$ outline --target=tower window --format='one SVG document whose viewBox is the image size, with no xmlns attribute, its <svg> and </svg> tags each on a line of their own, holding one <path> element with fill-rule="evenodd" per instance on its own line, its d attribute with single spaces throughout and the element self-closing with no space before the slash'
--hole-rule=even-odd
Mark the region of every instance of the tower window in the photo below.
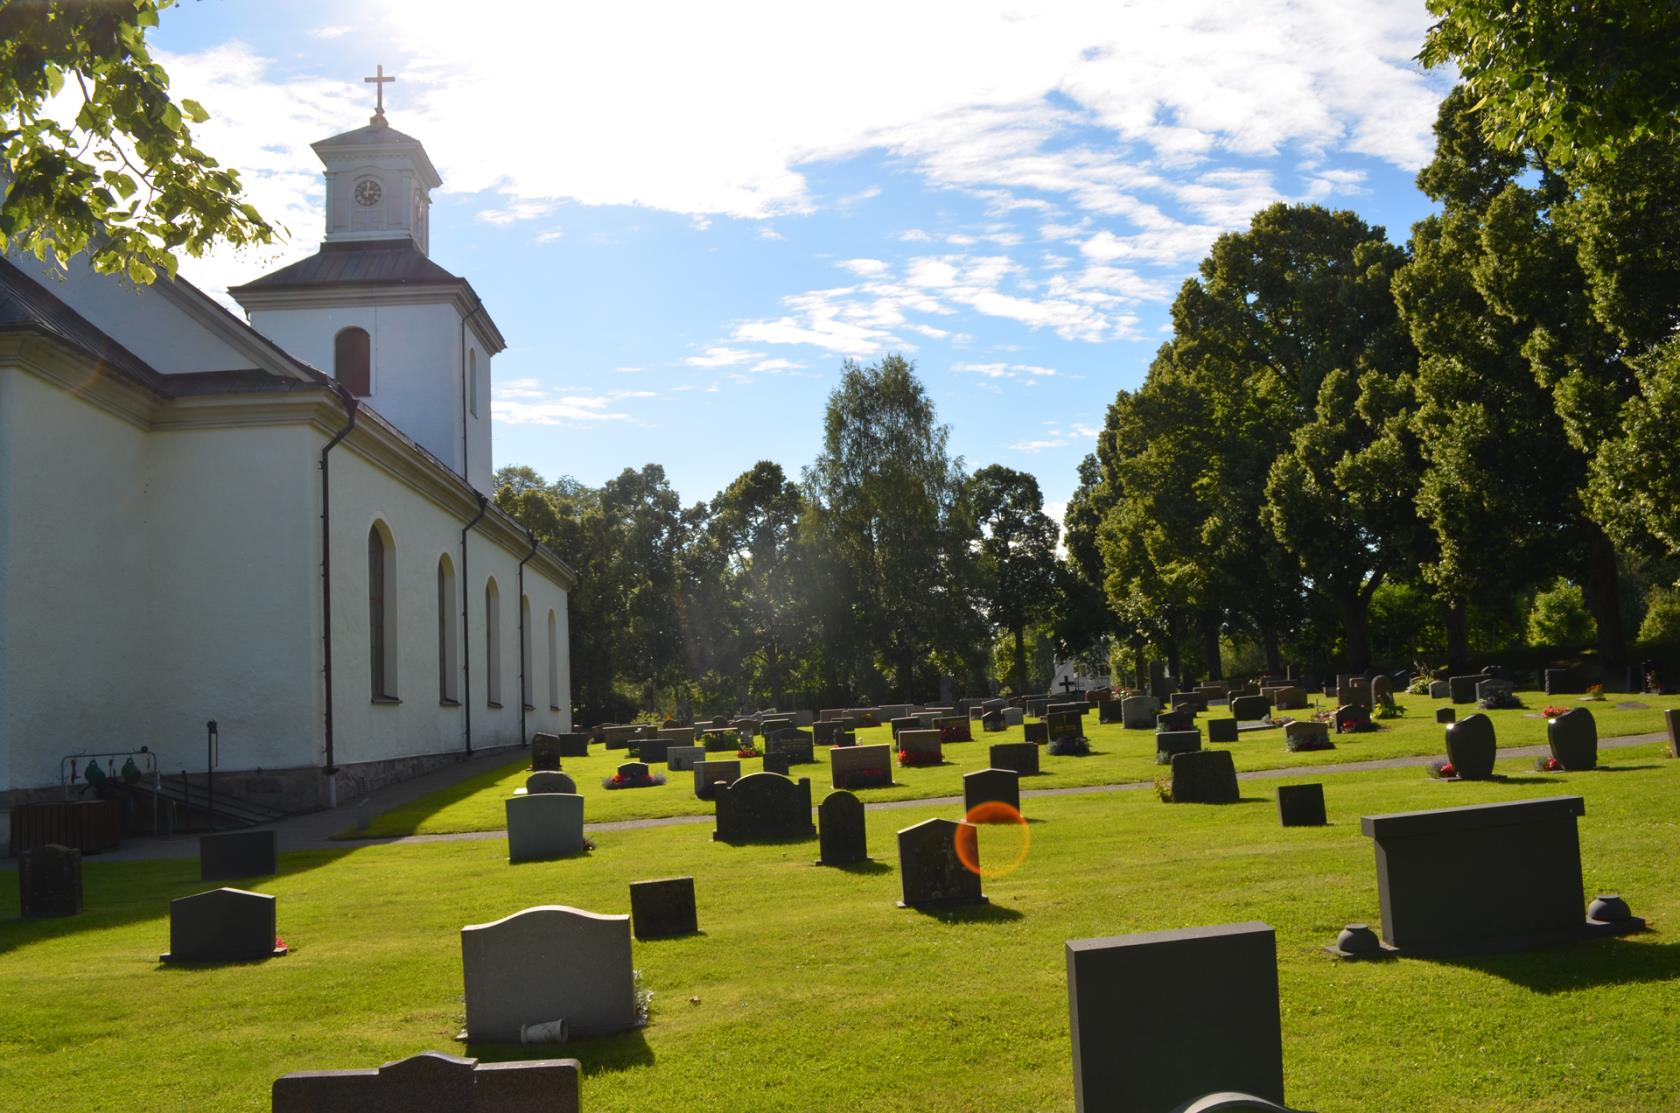
<svg viewBox="0 0 1680 1113">
<path fill-rule="evenodd" d="M 479 415 L 478 392 L 478 372 L 476 354 L 476 350 L 468 350 L 468 381 L 467 388 L 470 414 L 475 418 Z"/>
<path fill-rule="evenodd" d="M 334 366 L 334 377 L 358 398 L 371 396 L 371 344 L 368 332 L 358 327 L 342 329 L 335 337 Z"/>
<path fill-rule="evenodd" d="M 393 700 L 397 697 L 397 611 L 395 603 L 395 547 L 383 522 L 375 522 L 368 533 L 369 657 L 372 696 L 376 701 Z"/>
</svg>

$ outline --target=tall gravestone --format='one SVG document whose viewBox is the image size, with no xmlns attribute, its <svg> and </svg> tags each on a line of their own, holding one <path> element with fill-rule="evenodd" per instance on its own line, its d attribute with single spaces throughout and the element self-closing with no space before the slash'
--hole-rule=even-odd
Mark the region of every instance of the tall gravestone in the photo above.
<svg viewBox="0 0 1680 1113">
<path fill-rule="evenodd" d="M 972 824 L 934 818 L 901 830 L 898 834 L 902 896 L 899 907 L 926 909 L 985 902 L 979 875 L 964 865 L 963 858 L 979 866 L 977 828 Z"/>
<path fill-rule="evenodd" d="M 1672 709 L 1664 712 L 1665 721 L 1668 737 L 1668 749 L 1670 758 L 1680 758 L 1680 709 Z"/>
<path fill-rule="evenodd" d="M 995 809 L 986 811 L 977 816 L 976 809 L 988 804 L 1001 804 L 1012 810 L 1018 816 L 1020 812 L 1019 774 L 1009 769 L 988 768 L 965 774 L 963 780 L 965 812 L 971 822 L 1014 822 L 1013 818 L 1003 814 L 992 814 Z"/>
<path fill-rule="evenodd" d="M 293 1072 L 276 1079 L 271 1090 L 271 1113 L 523 1113 L 580 1113 L 580 1062 L 575 1059 L 550 1059 L 489 1063 L 432 1052 L 426 1052 L 373 1069 Z"/>
<path fill-rule="evenodd" d="M 550 860 L 583 852 L 585 848 L 583 830 L 584 799 L 581 795 L 552 792 L 542 792 L 509 798 L 504 802 L 510 863 Z"/>
<path fill-rule="evenodd" d="M 532 736 L 531 745 L 531 763 L 530 768 L 534 771 L 558 771 L 561 767 L 561 742 L 558 735 L 547 733 L 537 733 Z"/>
<path fill-rule="evenodd" d="M 581 1037 L 626 1031 L 641 1023 L 636 1009 L 629 916 L 602 915 L 564 906 L 535 906 L 490 923 L 465 926 L 461 931 L 466 1019 L 465 1037 L 469 1042 L 520 1043 L 523 1027 L 565 1020 L 570 1036 Z"/>
<path fill-rule="evenodd" d="M 728 843 L 793 840 L 812 837 L 816 832 L 811 820 L 810 780 L 803 777 L 796 782 L 785 776 L 773 773 L 754 773 L 715 790 L 716 808 L 716 828 L 712 837 L 717 841 Z"/>
<path fill-rule="evenodd" d="M 159 958 L 164 963 L 205 963 L 246 961 L 281 956 L 287 951 L 276 943 L 276 898 L 270 895 L 229 888 L 221 888 L 172 900 L 170 904 L 170 950 Z"/>
<path fill-rule="evenodd" d="M 1154 729 L 1156 716 L 1159 712 L 1160 704 L 1153 696 L 1140 695 L 1127 697 L 1121 701 L 1122 726 L 1127 729 Z"/>
<path fill-rule="evenodd" d="M 1596 767 L 1597 761 L 1598 737 L 1594 718 L 1590 710 L 1584 707 L 1576 707 L 1548 721 L 1547 726 L 1548 743 L 1551 755 L 1566 771 L 1586 771 Z"/>
<path fill-rule="evenodd" d="M 1171 794 L 1173 803 L 1201 803 L 1214 804 L 1235 803 L 1241 798 L 1231 752 L 1223 750 L 1196 750 L 1171 755 Z"/>
<path fill-rule="evenodd" d="M 1493 725 L 1486 715 L 1476 712 L 1446 727 L 1446 752 L 1457 776 L 1469 780 L 1490 779 L 1493 775 L 1497 747 Z"/>
<path fill-rule="evenodd" d="M 856 796 L 847 791 L 839 790 L 827 795 L 818 808 L 820 856 L 817 865 L 834 866 L 852 864 L 868 861 L 864 806 Z"/>
<path fill-rule="evenodd" d="M 1206 1095 L 1227 1090 L 1282 1104 L 1284 1097 L 1275 933 L 1266 923 L 1248 923 L 1069 941 L 1065 945 L 1076 1110 L 1080 1113 L 1171 1113 Z"/>
<path fill-rule="evenodd" d="M 202 835 L 199 841 L 201 881 L 268 876 L 277 873 L 277 833 L 272 829 L 235 831 Z"/>
<path fill-rule="evenodd" d="M 736 759 L 698 761 L 692 767 L 694 782 L 694 795 L 700 799 L 713 799 L 716 786 L 719 782 L 732 783 L 740 777 L 740 761 Z"/>
<path fill-rule="evenodd" d="M 18 856 L 18 879 L 20 898 L 20 915 L 24 918 L 39 918 L 73 916 L 82 912 L 84 907 L 81 851 L 75 848 L 50 843 L 21 852 Z"/>
</svg>

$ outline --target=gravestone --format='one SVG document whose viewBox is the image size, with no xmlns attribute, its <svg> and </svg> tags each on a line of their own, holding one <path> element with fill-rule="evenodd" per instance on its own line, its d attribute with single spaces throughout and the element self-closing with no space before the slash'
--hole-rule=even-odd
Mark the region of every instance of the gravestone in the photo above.
<svg viewBox="0 0 1680 1113">
<path fill-rule="evenodd" d="M 1239 732 L 1237 718 L 1209 718 L 1206 723 L 1207 729 L 1207 739 L 1209 743 L 1233 743 L 1238 740 Z"/>
<path fill-rule="evenodd" d="M 1488 700 L 1504 701 L 1512 699 L 1514 693 L 1514 685 L 1510 680 L 1487 678 L 1476 684 L 1475 693 L 1477 701 Z"/>
<path fill-rule="evenodd" d="M 1644 927 L 1636 918 L 1605 923 L 1586 920 L 1577 820 L 1586 811 L 1581 796 L 1563 796 L 1366 817 L 1361 820 L 1363 833 L 1374 839 L 1384 941 L 1404 953 L 1439 955 L 1501 952 L 1565 942 L 1598 934 L 1623 934 Z"/>
<path fill-rule="evenodd" d="M 1388 705 L 1393 703 L 1394 699 L 1392 682 L 1387 675 L 1378 675 L 1370 680 L 1370 690 L 1373 701 L 1380 705 Z"/>
<path fill-rule="evenodd" d="M 1240 795 L 1233 759 L 1229 751 L 1196 750 L 1174 753 L 1171 758 L 1171 794 L 1173 803 L 1191 803 L 1220 804 L 1238 802 Z"/>
<path fill-rule="evenodd" d="M 726 760 L 706 760 L 695 762 L 692 768 L 694 780 L 694 795 L 700 799 L 714 799 L 715 784 L 720 781 L 731 783 L 740 778 L 740 762 L 737 758 Z"/>
<path fill-rule="evenodd" d="M 1450 697 L 1451 691 L 1449 682 L 1445 680 L 1432 680 L 1429 685 L 1429 696 L 1434 699 L 1446 699 Z"/>
<path fill-rule="evenodd" d="M 718 730 L 710 730 L 702 733 L 697 741 L 707 753 L 730 753 L 737 752 L 752 741 L 753 734 L 734 728 Z"/>
<path fill-rule="evenodd" d="M 1072 711 L 1054 711 L 1048 713 L 1044 721 L 1049 740 L 1072 737 L 1083 737 L 1082 714 Z"/>
<path fill-rule="evenodd" d="M 1110 699 L 1101 702 L 1097 705 L 1098 709 L 1098 719 L 1100 724 L 1123 723 L 1123 708 L 1124 700 L 1116 699 Z"/>
<path fill-rule="evenodd" d="M 1361 703 L 1362 691 L 1351 686 L 1337 686 L 1335 696 L 1338 705 L 1346 706 Z"/>
<path fill-rule="evenodd" d="M 1022 708 L 1017 706 L 1010 706 L 1003 709 L 1004 719 L 1006 726 L 1016 726 L 1024 724 L 1024 712 Z"/>
<path fill-rule="evenodd" d="M 1674 758 L 1680 758 L 1680 709 L 1673 709 L 1663 712 L 1668 736 L 1669 757 Z"/>
<path fill-rule="evenodd" d="M 1453 724 L 1456 720 L 1456 708 L 1451 706 L 1437 708 L 1435 712 L 1435 721 L 1439 724 Z"/>
<path fill-rule="evenodd" d="M 936 761 L 942 761 L 941 736 L 938 730 L 901 730 L 897 737 L 897 747 L 900 752 L 915 755 L 925 755 Z"/>
<path fill-rule="evenodd" d="M 1027 742 L 1042 745 L 1049 741 L 1048 725 L 1043 721 L 1023 723 L 1024 737 Z"/>
<path fill-rule="evenodd" d="M 554 771 L 541 771 L 528 774 L 524 788 L 527 794 L 559 793 L 578 794 L 574 779 L 564 772 Z"/>
<path fill-rule="evenodd" d="M 780 753 L 766 752 L 763 756 L 763 772 L 780 774 L 785 776 L 789 774 L 792 764 L 790 755 L 784 752 Z"/>
<path fill-rule="evenodd" d="M 756 773 L 742 777 L 727 786 L 715 789 L 716 807 L 716 828 L 712 836 L 714 840 L 728 843 L 792 840 L 810 838 L 816 834 L 811 818 L 810 781 L 803 777 L 796 782 L 785 776 L 772 773 Z"/>
<path fill-rule="evenodd" d="M 1301 686 L 1289 685 L 1277 689 L 1274 695 L 1275 707 L 1279 710 L 1303 710 L 1309 707 L 1309 699 L 1307 690 Z"/>
<path fill-rule="evenodd" d="M 1487 779 L 1492 778 L 1497 750 L 1494 726 L 1485 714 L 1475 713 L 1448 726 L 1445 733 L 1447 757 L 1458 777 L 1465 780 Z"/>
<path fill-rule="evenodd" d="M 1231 699 L 1230 704 L 1232 717 L 1239 721 L 1253 721 L 1269 718 L 1271 710 L 1270 700 L 1263 696 L 1242 696 Z"/>
<path fill-rule="evenodd" d="M 1584 678 L 1580 670 L 1573 668 L 1562 668 L 1558 669 L 1546 669 L 1543 673 L 1543 686 L 1547 695 L 1582 694 L 1585 690 Z"/>
<path fill-rule="evenodd" d="M 635 938 L 641 940 L 673 937 L 695 933 L 698 929 L 694 882 L 692 876 L 630 882 L 631 921 Z"/>
<path fill-rule="evenodd" d="M 1006 728 L 1006 721 L 1004 713 L 1000 710 L 982 711 L 981 717 L 982 731 L 988 733 L 994 733 L 1003 732 Z"/>
<path fill-rule="evenodd" d="M 830 721 L 841 721 L 845 716 L 846 710 L 842 708 L 832 708 L 828 709 L 819 709 L 818 722 Z"/>
<path fill-rule="evenodd" d="M 1584 707 L 1576 707 L 1547 722 L 1548 743 L 1551 755 L 1567 771 L 1586 771 L 1596 767 L 1598 742 L 1595 720 L 1590 710 Z"/>
<path fill-rule="evenodd" d="M 1166 712 L 1156 716 L 1156 731 L 1182 731 L 1195 729 L 1194 718 L 1183 712 L 1175 710 Z"/>
<path fill-rule="evenodd" d="M 167 963 L 194 962 L 230 962 L 263 959 L 286 954 L 286 949 L 276 945 L 276 897 L 232 888 L 220 888 L 172 900 L 170 904 L 170 951 L 160 956 L 160 961 Z"/>
<path fill-rule="evenodd" d="M 677 743 L 670 739 L 662 737 L 639 740 L 637 750 L 638 756 L 641 761 L 648 764 L 667 763 L 669 750 L 677 745 L 691 746 L 691 743 Z"/>
<path fill-rule="evenodd" d="M 604 744 L 608 749 L 626 749 L 632 739 L 643 736 L 644 733 L 651 734 L 651 729 L 641 725 L 615 725 L 602 728 Z"/>
<path fill-rule="evenodd" d="M 271 1093 L 272 1113 L 435 1113 L 580 1113 L 580 1062 L 575 1059 L 547 1059 L 489 1063 L 432 1052 L 426 1052 L 373 1069 L 293 1072 L 274 1080 Z"/>
<path fill-rule="evenodd" d="M 1174 713 L 1185 716 L 1191 720 L 1196 719 L 1201 710 L 1195 702 L 1175 698 L 1172 702 L 1170 710 Z"/>
<path fill-rule="evenodd" d="M 965 716 L 945 716 L 933 719 L 933 727 L 939 731 L 943 742 L 950 743 L 972 741 L 972 734 L 969 719 Z"/>
<path fill-rule="evenodd" d="M 920 716 L 914 715 L 902 715 L 889 720 L 889 726 L 893 739 L 896 741 L 901 731 L 906 730 L 923 730 Z"/>
<path fill-rule="evenodd" d="M 556 734 L 538 733 L 533 735 L 531 742 L 531 770 L 536 771 L 558 771 L 561 767 L 561 740 Z"/>
<path fill-rule="evenodd" d="M 666 751 L 666 760 L 668 771 L 690 771 L 698 762 L 706 760 L 707 751 L 702 747 L 668 747 Z"/>
<path fill-rule="evenodd" d="M 23 919 L 72 916 L 82 912 L 84 907 L 82 872 L 82 856 L 80 850 L 58 844 L 50 843 L 18 853 L 19 910 Z"/>
<path fill-rule="evenodd" d="M 508 798 L 505 803 L 509 863 L 550 860 L 582 852 L 585 848 L 583 832 L 584 797 L 576 794 L 543 792 Z"/>
<path fill-rule="evenodd" d="M 523 1027 L 565 1020 L 571 1038 L 617 1033 L 639 1026 L 632 965 L 630 919 L 625 915 L 601 915 L 565 906 L 549 905 L 528 908 L 496 921 L 463 927 L 461 937 L 466 1020 L 465 1038 L 470 1042 L 520 1043 Z"/>
<path fill-rule="evenodd" d="M 831 784 L 834 789 L 852 789 L 870 787 L 886 787 L 892 784 L 893 751 L 891 745 L 883 743 L 834 749 L 830 751 Z"/>
<path fill-rule="evenodd" d="M 1156 724 L 1156 718 L 1160 708 L 1159 702 L 1153 696 L 1132 696 L 1121 700 L 1122 726 L 1127 729 L 1153 729 Z"/>
<path fill-rule="evenodd" d="M 558 738 L 559 742 L 558 747 L 560 757 L 587 757 L 589 753 L 590 738 L 588 734 L 575 732 L 568 732 L 550 736 Z"/>
<path fill-rule="evenodd" d="M 818 745 L 855 745 L 855 730 L 844 722 L 837 720 L 824 720 L 813 724 L 812 733 L 812 741 Z"/>
<path fill-rule="evenodd" d="M 820 857 L 817 864 L 828 866 L 846 865 L 868 861 L 864 806 L 858 798 L 850 792 L 841 790 L 829 793 L 818 807 Z"/>
<path fill-rule="evenodd" d="M 205 881 L 268 876 L 277 873 L 277 834 L 273 829 L 236 831 L 201 835 L 199 841 L 200 879 Z"/>
<path fill-rule="evenodd" d="M 1333 716 L 1337 733 L 1360 731 L 1372 725 L 1371 711 L 1365 704 L 1352 703 L 1339 706 Z"/>
<path fill-rule="evenodd" d="M 1200 750 L 1200 731 L 1192 729 L 1188 731 L 1162 731 L 1156 733 L 1156 764 L 1169 764 L 1173 755 L 1192 752 Z"/>
<path fill-rule="evenodd" d="M 897 833 L 902 893 L 901 908 L 932 908 L 984 902 L 980 876 L 962 863 L 964 858 L 978 866 L 977 828 L 972 824 L 934 818 L 901 830 Z"/>
<path fill-rule="evenodd" d="M 794 729 L 766 736 L 763 748 L 764 754 L 781 754 L 786 755 L 790 764 L 806 764 L 814 762 L 813 739 L 811 735 Z"/>
<path fill-rule="evenodd" d="M 1315 721 L 1294 721 L 1285 725 L 1286 747 L 1291 750 L 1323 749 L 1330 748 L 1329 724 Z"/>
<path fill-rule="evenodd" d="M 1173 1113 L 1203 1095 L 1228 1090 L 1279 1103 L 1284 1100 L 1275 934 L 1265 923 L 1248 923 L 1066 941 L 1066 957 L 1076 1113 Z"/>
<path fill-rule="evenodd" d="M 1449 678 L 1447 682 L 1450 700 L 1454 704 L 1463 704 L 1474 703 L 1476 699 L 1476 686 L 1487 678 L 1484 674 L 1479 674 L 1458 676 Z"/>
<path fill-rule="evenodd" d="M 1280 822 L 1283 827 L 1325 825 L 1327 821 L 1322 783 L 1296 785 L 1280 785 L 1277 790 L 1277 800 Z"/>
<path fill-rule="evenodd" d="M 760 731 L 767 737 L 777 731 L 795 729 L 797 725 L 791 716 L 780 716 L 776 717 L 765 717 L 760 721 Z"/>
<path fill-rule="evenodd" d="M 989 748 L 989 763 L 992 768 L 1009 769 L 1022 776 L 1035 775 L 1040 772 L 1039 747 L 1035 744 L 1023 742 L 994 744 Z"/>
<path fill-rule="evenodd" d="M 615 771 L 615 776 L 627 782 L 639 782 L 649 778 L 650 772 L 648 763 L 640 761 L 634 761 L 620 764 Z"/>
<path fill-rule="evenodd" d="M 1014 822 L 1013 818 L 1000 815 L 992 818 L 989 813 L 980 817 L 975 816 L 975 809 L 982 804 L 997 803 L 1006 805 L 1019 816 L 1020 810 L 1019 774 L 1012 769 L 989 768 L 964 774 L 963 781 L 965 814 L 971 822 Z"/>
</svg>

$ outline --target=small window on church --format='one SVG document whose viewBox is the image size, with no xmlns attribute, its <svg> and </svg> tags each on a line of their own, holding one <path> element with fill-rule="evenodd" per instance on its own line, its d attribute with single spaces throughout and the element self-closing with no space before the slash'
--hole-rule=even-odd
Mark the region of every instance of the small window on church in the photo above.
<svg viewBox="0 0 1680 1113">
<path fill-rule="evenodd" d="M 548 612 L 547 624 L 548 703 L 551 710 L 559 710 L 559 684 L 557 622 L 556 612 L 552 609 Z"/>
<path fill-rule="evenodd" d="M 501 707 L 501 668 L 499 606 L 499 590 L 493 578 L 487 581 L 485 598 L 486 618 L 486 689 L 487 703 L 493 707 Z"/>
<path fill-rule="evenodd" d="M 522 595 L 520 616 L 521 620 L 521 691 L 522 705 L 528 710 L 534 710 L 532 670 L 534 665 L 532 652 L 531 609 L 528 597 Z"/>
<path fill-rule="evenodd" d="M 478 374 L 476 354 L 476 350 L 468 350 L 468 378 L 467 389 L 470 414 L 476 418 L 479 412 L 478 395 Z"/>
<path fill-rule="evenodd" d="M 382 522 L 375 522 L 368 535 L 369 658 L 372 697 L 375 701 L 397 699 L 396 651 L 397 647 L 394 544 Z"/>
<path fill-rule="evenodd" d="M 352 327 L 341 330 L 335 337 L 334 376 L 356 397 L 367 397 L 371 395 L 371 350 L 369 334 L 361 328 Z"/>
<path fill-rule="evenodd" d="M 458 702 L 458 638 L 457 609 L 458 605 L 453 567 L 448 555 L 444 554 L 439 558 L 437 575 L 439 698 L 441 703 L 454 704 Z"/>
</svg>

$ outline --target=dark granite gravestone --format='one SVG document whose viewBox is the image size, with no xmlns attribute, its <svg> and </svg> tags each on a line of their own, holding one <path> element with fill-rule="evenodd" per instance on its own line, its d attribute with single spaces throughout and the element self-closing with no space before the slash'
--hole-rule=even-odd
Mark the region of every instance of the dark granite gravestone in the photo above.
<svg viewBox="0 0 1680 1113">
<path fill-rule="evenodd" d="M 827 866 L 847 865 L 868 861 L 864 806 L 853 793 L 841 790 L 829 793 L 818 807 L 820 858 L 816 864 Z"/>
<path fill-rule="evenodd" d="M 1099 724 L 1123 723 L 1123 699 L 1108 699 L 1097 704 Z"/>
<path fill-rule="evenodd" d="M 232 888 L 220 888 L 172 900 L 170 904 L 170 950 L 159 958 L 166 963 L 193 962 L 226 962 L 268 958 L 285 954 L 285 949 L 276 946 L 276 897 Z"/>
<path fill-rule="evenodd" d="M 932 726 L 940 731 L 942 742 L 947 743 L 973 741 L 970 720 L 965 716 L 944 716 L 935 718 Z"/>
<path fill-rule="evenodd" d="M 920 715 L 905 715 L 895 717 L 888 721 L 892 737 L 895 742 L 900 731 L 904 729 L 914 730 L 923 729 Z"/>
<path fill-rule="evenodd" d="M 199 842 L 201 880 L 208 881 L 274 875 L 277 871 L 277 834 L 273 829 L 236 831 L 201 835 Z"/>
<path fill-rule="evenodd" d="M 1456 708 L 1449 706 L 1436 708 L 1435 713 L 1435 720 L 1437 724 L 1445 725 L 1454 723 L 1456 720 Z"/>
<path fill-rule="evenodd" d="M 559 757 L 587 757 L 589 753 L 590 737 L 587 733 L 568 732 L 554 735 L 559 741 Z"/>
<path fill-rule="evenodd" d="M 1680 758 L 1680 709 L 1672 709 L 1664 712 L 1665 723 L 1668 735 L 1668 749 L 1670 758 Z"/>
<path fill-rule="evenodd" d="M 1547 725 L 1548 742 L 1551 755 L 1567 771 L 1586 771 L 1596 767 L 1598 742 L 1595 720 L 1590 710 L 1584 707 L 1576 707 L 1549 721 Z"/>
<path fill-rule="evenodd" d="M 1036 744 L 1022 742 L 994 744 L 989 748 L 989 763 L 992 768 L 1012 770 L 1021 776 L 1034 775 L 1040 773 L 1039 750 Z"/>
<path fill-rule="evenodd" d="M 765 717 L 760 722 L 759 729 L 764 736 L 768 737 L 777 731 L 797 728 L 797 725 L 792 717 Z"/>
<path fill-rule="evenodd" d="M 1207 697 L 1196 691 L 1179 691 L 1170 694 L 1169 705 L 1189 704 L 1199 712 L 1207 711 Z"/>
<path fill-rule="evenodd" d="M 806 764 L 815 762 L 812 734 L 795 730 L 786 730 L 772 734 L 767 732 L 763 746 L 763 754 L 785 754 L 791 764 Z"/>
<path fill-rule="evenodd" d="M 796 782 L 785 776 L 771 773 L 754 773 L 738 779 L 732 784 L 714 789 L 716 804 L 716 828 L 712 838 L 725 843 L 792 840 L 810 838 L 816 833 L 811 817 L 810 781 L 804 777 Z"/>
<path fill-rule="evenodd" d="M 848 745 L 855 744 L 855 730 L 840 719 L 814 722 L 812 729 L 812 741 L 818 745 Z"/>
<path fill-rule="evenodd" d="M 18 856 L 19 907 L 22 918 L 38 918 L 71 916 L 83 912 L 82 856 L 80 850 L 58 844 L 50 843 L 21 852 Z"/>
<path fill-rule="evenodd" d="M 1019 774 L 1011 769 L 989 768 L 968 773 L 963 776 L 964 808 L 970 822 L 1015 822 L 1012 817 L 1000 815 L 990 819 L 990 813 L 982 817 L 974 817 L 975 809 L 982 804 L 997 803 L 1006 805 L 1019 816 L 1020 808 Z"/>
<path fill-rule="evenodd" d="M 1454 704 L 1467 704 L 1474 703 L 1476 699 L 1475 691 L 1477 685 L 1488 677 L 1483 674 L 1476 674 L 1462 676 L 1450 677 L 1448 681 L 1449 699 Z"/>
<path fill-rule="evenodd" d="M 630 883 L 631 920 L 635 939 L 642 940 L 680 936 L 698 931 L 694 882 L 691 876 L 679 877 Z"/>
<path fill-rule="evenodd" d="M 1158 714 L 1155 720 L 1157 732 L 1170 731 L 1185 731 L 1195 729 L 1194 717 L 1183 712 L 1175 710 Z"/>
<path fill-rule="evenodd" d="M 669 749 L 676 745 L 688 745 L 670 738 L 658 737 L 640 740 L 637 749 L 639 760 L 648 764 L 667 764 Z"/>
<path fill-rule="evenodd" d="M 650 771 L 648 764 L 642 761 L 621 763 L 615 770 L 615 776 L 627 782 L 637 783 L 649 779 Z"/>
<path fill-rule="evenodd" d="M 1221 718 L 1210 718 L 1206 721 L 1207 729 L 1207 742 L 1212 743 L 1235 743 L 1238 739 L 1238 720 L 1234 718 Z"/>
<path fill-rule="evenodd" d="M 561 742 L 558 735 L 546 733 L 536 733 L 531 738 L 531 771 L 558 771 L 561 767 Z"/>
<path fill-rule="evenodd" d="M 1228 750 L 1198 750 L 1176 753 L 1171 756 L 1171 794 L 1173 803 L 1192 803 L 1221 804 L 1238 802 L 1240 795 L 1232 755 Z"/>
<path fill-rule="evenodd" d="M 1363 833 L 1374 838 L 1384 942 L 1404 953 L 1445 955 L 1501 952 L 1570 941 L 1594 934 L 1624 934 L 1644 926 L 1635 918 L 1603 924 L 1585 919 L 1577 820 L 1585 811 L 1581 796 L 1563 796 L 1367 817 L 1361 819 Z"/>
<path fill-rule="evenodd" d="M 977 828 L 972 825 L 935 817 L 897 832 L 902 892 L 900 907 L 931 908 L 985 902 L 979 875 L 963 864 L 963 857 L 978 866 Z M 963 845 L 959 855 L 959 839 Z"/>
<path fill-rule="evenodd" d="M 1006 728 L 1006 718 L 1004 713 L 1001 709 L 985 710 L 981 716 L 982 731 L 988 733 L 1003 732 Z"/>
<path fill-rule="evenodd" d="M 1278 809 L 1281 825 L 1285 827 L 1325 825 L 1327 821 L 1322 783 L 1297 785 L 1280 785 L 1277 790 Z"/>
<path fill-rule="evenodd" d="M 1467 780 L 1492 778 L 1497 749 L 1494 727 L 1485 714 L 1475 713 L 1448 726 L 1445 733 L 1447 757 L 1458 777 Z"/>
<path fill-rule="evenodd" d="M 1544 669 L 1543 676 L 1544 691 L 1548 695 L 1582 694 L 1585 690 L 1584 678 L 1580 670 L 1574 668 Z"/>
<path fill-rule="evenodd" d="M 530 795 L 555 793 L 568 794 L 577 794 L 577 789 L 574 779 L 564 772 L 554 771 L 543 771 L 530 774 L 526 779 L 525 790 Z"/>
<path fill-rule="evenodd" d="M 1192 752 L 1200 750 L 1200 731 L 1192 729 L 1188 731 L 1158 731 L 1155 736 L 1157 749 L 1155 759 L 1157 764 L 1169 764 L 1173 755 Z"/>
<path fill-rule="evenodd" d="M 1054 740 L 1060 738 L 1083 737 L 1082 714 L 1074 711 L 1050 711 L 1044 720 L 1049 740 Z"/>
<path fill-rule="evenodd" d="M 792 764 L 790 754 L 783 752 L 766 752 L 763 756 L 763 772 L 788 775 Z"/>
<path fill-rule="evenodd" d="M 1231 699 L 1230 706 L 1232 717 L 1239 721 L 1251 721 L 1269 718 L 1271 710 L 1271 700 L 1264 696 L 1241 696 Z"/>
<path fill-rule="evenodd" d="M 481 1113 L 579 1113 L 581 1065 L 577 1059 L 544 1059 L 480 1064 L 476 1059 L 454 1057 L 436 1052 L 425 1052 L 407 1059 L 387 1063 L 376 1070 L 346 1070 L 295 1072 L 280 1077 L 272 1084 L 271 1113 Z"/>
<path fill-rule="evenodd" d="M 1284 1100 L 1275 934 L 1264 922 L 1067 941 L 1066 954 L 1076 1113 L 1170 1113 L 1209 1093 L 1233 1091 L 1280 1103 Z"/>
<path fill-rule="evenodd" d="M 1027 742 L 1035 744 L 1047 744 L 1049 739 L 1048 725 L 1045 721 L 1023 722 L 1024 737 Z"/>
<path fill-rule="evenodd" d="M 1347 703 L 1338 707 L 1334 714 L 1334 722 L 1337 733 L 1360 731 L 1372 725 L 1371 709 L 1362 703 Z"/>
</svg>

